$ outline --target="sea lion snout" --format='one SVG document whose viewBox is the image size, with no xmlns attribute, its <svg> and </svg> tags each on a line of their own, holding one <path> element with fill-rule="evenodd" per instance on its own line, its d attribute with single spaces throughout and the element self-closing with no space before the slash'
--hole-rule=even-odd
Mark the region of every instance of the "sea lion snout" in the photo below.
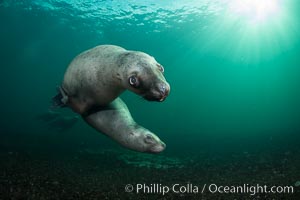
<svg viewBox="0 0 300 200">
<path fill-rule="evenodd" d="M 148 91 L 143 95 L 144 98 L 149 101 L 157 101 L 161 102 L 164 101 L 169 94 L 170 92 L 170 86 L 165 80 L 164 82 L 160 82 L 156 84 L 152 84 L 155 85 Z"/>
<path fill-rule="evenodd" d="M 160 143 L 152 148 L 151 148 L 149 153 L 159 153 L 165 150 L 166 146 L 166 144 L 164 142 L 160 141 Z"/>
<path fill-rule="evenodd" d="M 159 101 L 164 101 L 169 94 L 170 92 L 170 85 L 167 83 L 163 83 L 159 85 L 159 90 L 161 99 L 160 97 Z"/>
</svg>

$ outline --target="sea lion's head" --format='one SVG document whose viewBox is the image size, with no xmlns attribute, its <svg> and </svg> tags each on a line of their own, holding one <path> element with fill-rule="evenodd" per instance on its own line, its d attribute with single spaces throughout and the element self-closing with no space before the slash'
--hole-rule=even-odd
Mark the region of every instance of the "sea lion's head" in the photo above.
<svg viewBox="0 0 300 200">
<path fill-rule="evenodd" d="M 130 139 L 130 144 L 127 143 L 125 146 L 133 150 L 141 152 L 154 153 L 159 153 L 163 151 L 166 147 L 166 144 L 160 140 L 157 136 L 148 130 L 138 125 L 136 125 L 135 130 L 131 132 L 130 137 L 132 137 L 131 141 Z"/>
<path fill-rule="evenodd" d="M 164 70 L 163 66 L 156 61 L 153 57 L 147 54 L 142 52 L 132 51 L 128 51 L 120 55 L 119 61 L 122 68 L 122 75 L 118 74 L 122 82 L 122 85 L 127 89 L 141 96 L 145 99 L 151 101 L 158 101 L 160 102 L 165 100 L 165 98 L 169 95 L 170 91 L 170 85 L 166 80 L 164 76 Z"/>
</svg>

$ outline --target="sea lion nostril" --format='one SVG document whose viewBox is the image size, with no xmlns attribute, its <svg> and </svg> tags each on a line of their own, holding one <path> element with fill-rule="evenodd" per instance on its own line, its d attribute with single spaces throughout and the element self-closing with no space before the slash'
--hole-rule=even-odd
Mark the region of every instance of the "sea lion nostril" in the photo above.
<svg viewBox="0 0 300 200">
<path fill-rule="evenodd" d="M 164 97 L 167 97 L 169 95 L 170 91 L 170 86 L 169 88 L 168 84 L 162 84 L 159 89 L 160 94 Z"/>
<path fill-rule="evenodd" d="M 165 85 L 161 85 L 160 88 L 160 92 L 162 95 L 166 95 L 166 86 Z"/>
</svg>

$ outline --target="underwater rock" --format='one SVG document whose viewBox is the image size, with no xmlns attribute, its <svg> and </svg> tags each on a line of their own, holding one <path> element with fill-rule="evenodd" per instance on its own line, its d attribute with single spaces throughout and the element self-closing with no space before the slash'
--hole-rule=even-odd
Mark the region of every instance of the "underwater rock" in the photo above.
<svg viewBox="0 0 300 200">
<path fill-rule="evenodd" d="M 59 182 L 57 181 L 53 181 L 52 184 L 57 186 L 58 184 L 59 186 Z"/>
</svg>

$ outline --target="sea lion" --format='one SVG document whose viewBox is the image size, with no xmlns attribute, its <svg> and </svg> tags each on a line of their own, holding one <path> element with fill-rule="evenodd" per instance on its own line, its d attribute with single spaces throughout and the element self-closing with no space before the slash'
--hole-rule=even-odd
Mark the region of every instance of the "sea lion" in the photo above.
<svg viewBox="0 0 300 200">
<path fill-rule="evenodd" d="M 159 138 L 148 130 L 135 123 L 130 114 L 124 102 L 118 98 L 121 93 L 127 89 L 141 96 L 148 101 L 155 101 L 162 102 L 169 94 L 170 90 L 170 86 L 165 79 L 163 74 L 164 70 L 163 66 L 156 61 L 153 57 L 145 53 L 137 51 L 128 51 L 121 47 L 110 45 L 100 45 L 84 52 L 75 57 L 68 67 L 65 73 L 63 82 L 59 90 L 59 94 L 53 98 L 54 105 L 63 107 L 68 106 L 75 112 L 79 113 L 88 124 L 109 136 L 128 148 L 139 151 L 146 152 L 160 152 L 165 148 L 165 144 L 159 140 Z M 122 132 L 116 127 L 122 127 Z M 152 148 L 150 140 L 154 142 Z"/>
<path fill-rule="evenodd" d="M 61 89 L 66 94 L 67 98 L 64 99 L 65 104 L 72 108 L 76 113 L 83 114 L 88 111 L 91 107 L 107 105 L 119 96 L 124 91 L 128 89 L 150 101 L 162 101 L 169 95 L 170 87 L 163 76 L 164 68 L 152 57 L 145 53 L 136 51 L 128 51 L 120 47 L 112 45 L 100 45 L 84 52 L 78 55 L 70 64 L 65 74 Z"/>
<path fill-rule="evenodd" d="M 123 146 L 130 149 L 141 152 L 158 153 L 164 150 L 166 145 L 154 134 L 148 130 L 141 126 L 136 123 L 133 119 L 125 103 L 120 99 L 122 98 L 118 98 L 107 106 L 96 109 L 96 112 L 91 111 L 91 113 L 83 118 L 88 124 L 97 130 L 104 133 L 115 140 Z"/>
</svg>

